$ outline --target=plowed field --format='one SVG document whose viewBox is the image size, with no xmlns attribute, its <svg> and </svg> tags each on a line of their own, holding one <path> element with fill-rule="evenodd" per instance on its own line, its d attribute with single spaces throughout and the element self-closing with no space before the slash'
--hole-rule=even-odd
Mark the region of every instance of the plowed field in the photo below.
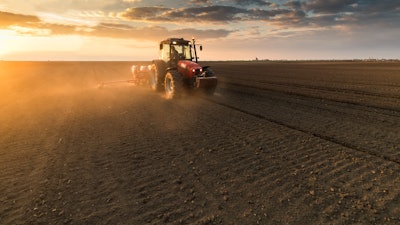
<svg viewBox="0 0 400 225">
<path fill-rule="evenodd" d="M 176 100 L 166 100 L 162 94 L 150 91 L 147 87 L 137 86 L 124 82 L 98 88 L 98 82 L 130 79 L 130 62 L 0 62 L 0 224 L 308 224 L 400 224 L 400 62 L 209 62 L 219 78 L 219 85 L 214 96 L 191 94 Z"/>
</svg>

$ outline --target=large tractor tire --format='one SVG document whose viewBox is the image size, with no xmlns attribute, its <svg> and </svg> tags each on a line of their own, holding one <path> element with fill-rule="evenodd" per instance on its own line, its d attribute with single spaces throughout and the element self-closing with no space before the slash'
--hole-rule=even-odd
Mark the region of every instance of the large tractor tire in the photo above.
<svg viewBox="0 0 400 225">
<path fill-rule="evenodd" d="M 180 97 L 183 93 L 184 89 L 184 85 L 183 81 L 182 76 L 178 71 L 174 70 L 171 70 L 166 73 L 165 78 L 164 84 L 165 90 L 165 94 L 167 99 L 172 99 Z"/>
<path fill-rule="evenodd" d="M 166 66 L 164 61 L 160 60 L 154 60 L 151 68 L 150 75 L 150 86 L 152 90 L 157 91 L 162 91 L 163 89 L 163 84 Z"/>
</svg>

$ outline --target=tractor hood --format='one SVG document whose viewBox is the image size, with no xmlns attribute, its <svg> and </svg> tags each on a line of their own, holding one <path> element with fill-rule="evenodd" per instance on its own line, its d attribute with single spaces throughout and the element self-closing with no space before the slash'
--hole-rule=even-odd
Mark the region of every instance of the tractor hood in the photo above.
<svg viewBox="0 0 400 225">
<path fill-rule="evenodd" d="M 201 74 L 202 72 L 202 67 L 197 63 L 192 61 L 186 60 L 182 60 L 178 61 L 178 67 L 177 65 L 178 71 L 178 72 L 182 74 L 184 77 L 189 78 L 195 77 Z"/>
</svg>

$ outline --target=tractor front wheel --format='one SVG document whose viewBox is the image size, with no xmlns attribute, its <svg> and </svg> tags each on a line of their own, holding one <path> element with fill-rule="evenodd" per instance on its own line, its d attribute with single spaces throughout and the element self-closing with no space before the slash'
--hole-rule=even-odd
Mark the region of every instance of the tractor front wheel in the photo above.
<svg viewBox="0 0 400 225">
<path fill-rule="evenodd" d="M 179 72 L 175 70 L 170 70 L 172 71 L 168 71 L 165 77 L 165 82 L 164 82 L 166 98 L 169 99 L 177 98 L 178 97 L 182 95 L 183 89 L 183 81 L 182 76 Z"/>
</svg>

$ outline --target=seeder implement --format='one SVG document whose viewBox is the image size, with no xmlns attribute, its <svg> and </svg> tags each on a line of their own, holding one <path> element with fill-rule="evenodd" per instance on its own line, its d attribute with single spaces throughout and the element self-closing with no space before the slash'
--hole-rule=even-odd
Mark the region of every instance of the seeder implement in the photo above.
<svg viewBox="0 0 400 225">
<path fill-rule="evenodd" d="M 150 83 L 150 77 L 151 69 L 151 65 L 145 65 L 147 66 L 141 65 L 142 66 L 133 65 L 131 68 L 132 75 L 133 77 L 133 81 L 135 85 L 149 85 Z"/>
<path fill-rule="evenodd" d="M 98 88 L 103 88 L 105 86 L 114 85 L 122 83 L 134 83 L 134 79 L 130 79 L 128 80 L 119 80 L 115 81 L 103 82 L 99 82 L 98 84 Z"/>
<path fill-rule="evenodd" d="M 122 83 L 131 83 L 136 86 L 137 85 L 149 85 L 150 83 L 149 78 L 150 80 L 151 65 L 145 66 L 141 66 L 133 65 L 131 68 L 132 75 L 132 79 L 124 80 L 120 80 L 105 82 L 101 82 L 98 84 L 98 88 L 102 88 L 105 86 L 114 85 Z"/>
</svg>

